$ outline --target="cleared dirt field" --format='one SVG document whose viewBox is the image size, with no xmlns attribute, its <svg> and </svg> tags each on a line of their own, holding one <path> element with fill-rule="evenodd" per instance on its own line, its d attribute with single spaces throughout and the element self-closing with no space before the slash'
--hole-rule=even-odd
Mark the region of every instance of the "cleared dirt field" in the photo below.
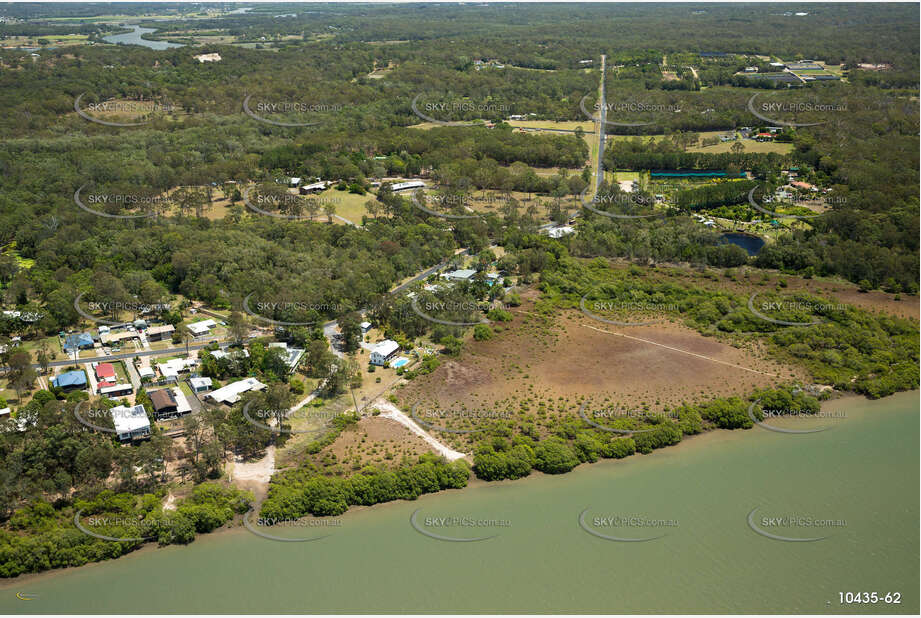
<svg viewBox="0 0 921 618">
<path fill-rule="evenodd" d="M 753 344 L 743 350 L 701 335 L 679 324 L 667 322 L 650 326 L 620 327 L 593 320 L 576 310 L 559 311 L 553 319 L 531 313 L 528 301 L 514 311 L 515 320 L 488 342 L 467 341 L 459 359 L 445 360 L 434 373 L 416 379 L 397 392 L 406 411 L 414 404 L 446 410 L 539 410 L 544 407 L 549 415 L 576 416 L 581 398 L 631 409 L 645 408 L 661 412 L 667 407 L 710 400 L 717 397 L 744 394 L 760 388 L 807 377 L 803 371 L 765 358 L 761 349 Z M 450 444 L 462 444 L 468 438 L 440 434 Z"/>
</svg>

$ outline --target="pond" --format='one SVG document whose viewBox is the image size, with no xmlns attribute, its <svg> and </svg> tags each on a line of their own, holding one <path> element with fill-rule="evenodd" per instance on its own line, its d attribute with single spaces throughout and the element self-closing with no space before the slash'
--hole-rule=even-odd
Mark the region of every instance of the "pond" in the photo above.
<svg viewBox="0 0 921 618">
<path fill-rule="evenodd" d="M 761 248 L 765 245 L 765 241 L 760 237 L 753 235 L 741 233 L 726 233 L 721 236 L 721 244 L 727 243 L 736 245 L 746 250 L 749 256 L 753 256 L 757 254 Z"/>
</svg>

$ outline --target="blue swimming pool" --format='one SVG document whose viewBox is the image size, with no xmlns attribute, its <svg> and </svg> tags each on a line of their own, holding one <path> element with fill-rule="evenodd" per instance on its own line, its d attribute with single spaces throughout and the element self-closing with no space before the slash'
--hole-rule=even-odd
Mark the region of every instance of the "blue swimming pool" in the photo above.
<svg viewBox="0 0 921 618">
<path fill-rule="evenodd" d="M 394 368 L 399 368 L 409 363 L 409 359 L 404 357 L 402 357 L 390 364 Z"/>
</svg>

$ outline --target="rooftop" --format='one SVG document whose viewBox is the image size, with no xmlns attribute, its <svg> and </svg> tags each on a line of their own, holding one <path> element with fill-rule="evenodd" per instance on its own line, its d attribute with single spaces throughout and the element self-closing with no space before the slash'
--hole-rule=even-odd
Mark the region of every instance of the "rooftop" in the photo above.
<svg viewBox="0 0 921 618">
<path fill-rule="evenodd" d="M 110 410 L 115 428 L 117 434 L 122 434 L 129 433 L 150 427 L 149 420 L 143 405 L 137 405 L 132 407 L 118 406 L 114 407 Z"/>
<path fill-rule="evenodd" d="M 395 341 L 389 339 L 380 342 L 373 347 L 371 351 L 385 358 L 399 350 L 399 344 Z"/>
<path fill-rule="evenodd" d="M 178 406 L 177 401 L 171 389 L 162 389 L 148 393 L 155 410 L 159 410 Z"/>
<path fill-rule="evenodd" d="M 56 387 L 81 386 L 86 386 L 86 376 L 83 371 L 77 370 L 79 371 L 72 371 L 61 374 L 52 380 L 52 384 Z"/>
<path fill-rule="evenodd" d="M 239 401 L 240 395 L 251 390 L 261 390 L 267 387 L 255 378 L 250 377 L 227 385 L 208 394 L 208 397 L 218 402 L 233 404 Z"/>
</svg>

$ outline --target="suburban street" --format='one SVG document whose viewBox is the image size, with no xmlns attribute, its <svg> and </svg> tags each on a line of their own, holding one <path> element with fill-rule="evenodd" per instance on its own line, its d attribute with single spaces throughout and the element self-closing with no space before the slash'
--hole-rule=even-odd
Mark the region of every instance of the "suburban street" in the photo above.
<svg viewBox="0 0 921 618">
<path fill-rule="evenodd" d="M 462 249 L 457 252 L 450 258 L 434 266 L 424 270 L 402 283 L 392 288 L 388 293 L 392 295 L 405 290 L 410 286 L 418 281 L 422 280 L 446 267 L 458 256 L 468 252 L 468 249 Z M 325 335 L 330 342 L 330 346 L 334 354 L 341 358 L 344 354 L 335 346 L 334 337 L 338 329 L 338 322 L 334 320 L 324 323 L 322 327 Z M 360 309 L 360 312 L 366 311 L 367 309 Z"/>
<path fill-rule="evenodd" d="M 601 56 L 601 78 L 599 92 L 599 103 L 600 107 L 599 116 L 599 134 L 597 160 L 595 168 L 595 193 L 597 194 L 604 179 L 604 175 L 603 158 L 605 143 L 606 105 L 605 83 L 606 57 L 603 53 Z"/>
<path fill-rule="evenodd" d="M 185 346 L 170 348 L 159 350 L 147 350 L 83 358 L 78 358 L 76 363 L 109 362 L 115 360 L 128 360 L 136 357 L 153 356 L 161 356 L 179 353 L 183 353 L 187 350 Z M 211 343 L 216 342 L 221 343 L 221 340 L 215 339 L 208 340 L 188 345 L 188 350 L 199 350 L 204 348 Z M 49 362 L 49 367 L 59 367 L 70 366 L 74 364 L 73 357 L 66 360 Z M 41 365 L 34 363 L 32 368 L 40 369 Z"/>
</svg>

